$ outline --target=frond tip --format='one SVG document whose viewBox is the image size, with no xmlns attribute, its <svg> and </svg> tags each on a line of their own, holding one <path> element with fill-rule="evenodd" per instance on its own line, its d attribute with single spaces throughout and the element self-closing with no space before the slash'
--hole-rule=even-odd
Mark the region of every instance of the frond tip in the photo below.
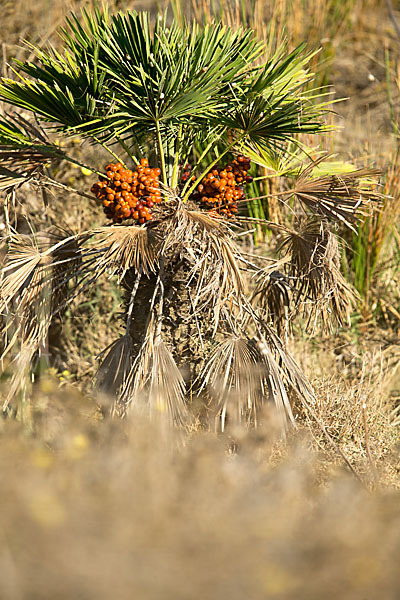
<svg viewBox="0 0 400 600">
<path fill-rule="evenodd" d="M 153 346 L 152 365 L 150 381 L 149 399 L 150 409 L 159 412 L 168 414 L 174 423 L 179 424 L 184 424 L 187 418 L 187 410 L 185 402 L 185 383 L 181 374 L 169 349 L 161 339 Z"/>
<path fill-rule="evenodd" d="M 113 395 L 117 393 L 124 384 L 129 373 L 131 365 L 132 345 L 132 341 L 129 333 L 127 333 L 116 340 L 103 350 L 99 357 L 102 361 L 98 369 L 95 380 L 97 390 L 103 393 Z"/>
<path fill-rule="evenodd" d="M 54 150 L 57 151 L 58 156 L 62 156 L 62 152 L 51 144 L 43 129 L 35 123 L 28 121 L 16 112 L 6 114 L 6 119 L 0 117 L 0 190 L 16 187 L 41 173 L 44 166 L 48 164 L 54 155 Z"/>
</svg>

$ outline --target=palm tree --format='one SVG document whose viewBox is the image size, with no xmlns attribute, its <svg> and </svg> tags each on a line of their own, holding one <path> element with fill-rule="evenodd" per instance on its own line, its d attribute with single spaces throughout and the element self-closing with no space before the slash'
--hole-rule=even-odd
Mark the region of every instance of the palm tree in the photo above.
<svg viewBox="0 0 400 600">
<path fill-rule="evenodd" d="M 5 354 L 19 343 L 18 366 L 5 406 L 19 386 L 23 370 L 44 346 L 50 324 L 72 299 L 93 285 L 105 271 L 114 274 L 126 291 L 123 334 L 105 349 L 97 378 L 97 386 L 116 395 L 114 409 L 121 415 L 146 390 L 149 406 L 167 410 L 175 422 L 184 422 L 188 414 L 188 391 L 211 394 L 222 427 L 230 410 L 254 423 L 259 405 L 273 400 L 284 427 L 287 419 L 294 421 L 288 394 L 291 388 L 305 404 L 312 402 L 314 392 L 286 347 L 285 339 L 291 319 L 306 305 L 310 322 L 320 317 L 327 324 L 331 312 L 340 325 L 348 318 L 353 293 L 339 271 L 339 251 L 336 235 L 328 228 L 328 219 L 353 227 L 369 199 L 377 199 L 366 184 L 367 171 L 356 171 L 342 175 L 316 175 L 314 161 L 303 161 L 280 172 L 288 177 L 282 200 L 292 200 L 296 219 L 291 229 L 281 223 L 261 222 L 281 235 L 280 255 L 273 261 L 245 254 L 236 237 L 252 221 L 245 212 L 245 187 L 257 165 L 289 162 L 300 133 L 314 134 L 326 130 L 322 120 L 327 105 L 315 100 L 321 91 L 313 90 L 307 64 L 312 56 L 302 46 L 287 54 L 284 44 L 266 60 L 261 60 L 266 48 L 248 30 L 234 30 L 217 23 L 208 25 L 168 23 L 165 14 L 151 24 L 146 13 L 126 12 L 111 16 L 99 10 L 71 16 L 61 34 L 64 50 L 34 48 L 35 62 L 16 61 L 18 80 L 4 79 L 0 86 L 0 100 L 17 108 L 0 120 L 1 184 L 8 198 L 18 193 L 18 186 L 33 177 L 60 186 L 44 175 L 44 165 L 53 160 L 79 161 L 60 149 L 56 139 L 77 135 L 107 150 L 114 157 L 104 173 L 99 164 L 87 166 L 99 180 L 92 188 L 114 224 L 78 233 L 56 229 L 25 237 L 10 229 L 8 252 L 2 274 L 0 304 L 5 319 Z M 250 293 L 249 280 L 257 282 Z"/>
</svg>

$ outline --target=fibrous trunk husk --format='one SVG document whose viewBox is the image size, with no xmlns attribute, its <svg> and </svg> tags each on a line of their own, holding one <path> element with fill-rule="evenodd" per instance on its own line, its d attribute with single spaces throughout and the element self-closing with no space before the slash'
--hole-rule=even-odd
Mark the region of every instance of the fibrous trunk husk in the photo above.
<svg viewBox="0 0 400 600">
<path fill-rule="evenodd" d="M 124 316 L 125 334 L 111 346 L 105 361 L 105 390 L 110 380 L 107 373 L 113 365 L 121 365 L 123 377 L 111 375 L 120 387 L 113 410 L 123 416 L 132 403 L 168 413 L 174 422 L 185 422 L 188 415 L 200 417 L 193 406 L 193 399 L 198 397 L 197 406 L 203 406 L 203 413 L 216 417 L 222 427 L 232 418 L 256 423 L 258 408 L 267 401 L 274 402 L 284 429 L 287 418 L 294 422 L 285 386 L 293 387 L 300 394 L 300 371 L 294 361 L 289 364 L 294 373 L 287 373 L 287 364 L 282 368 L 283 345 L 278 347 L 266 324 L 247 298 L 242 273 L 245 269 L 239 248 L 234 243 L 232 233 L 223 221 L 194 210 L 178 202 L 163 221 L 154 228 L 153 239 L 157 241 L 157 258 L 146 274 L 134 267 L 127 269 L 121 265 L 124 275 L 122 281 L 126 291 Z M 129 336 L 132 357 L 130 369 L 125 361 L 111 355 L 127 348 L 125 336 Z"/>
</svg>

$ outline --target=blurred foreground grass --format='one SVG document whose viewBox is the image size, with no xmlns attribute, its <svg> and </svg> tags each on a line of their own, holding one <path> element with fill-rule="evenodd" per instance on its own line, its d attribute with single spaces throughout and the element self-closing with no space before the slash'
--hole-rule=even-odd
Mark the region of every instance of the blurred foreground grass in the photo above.
<svg viewBox="0 0 400 600">
<path fill-rule="evenodd" d="M 62 391 L 47 381 L 34 402 L 31 432 L 15 421 L 3 424 L 0 439 L 1 514 L 0 519 L 0 596 L 1 600 L 32 599 L 116 599 L 167 600 L 216 598 L 232 600 L 282 598 L 290 600 L 399 598 L 398 560 L 400 549 L 400 490 L 377 488 L 372 494 L 342 468 L 332 468 L 321 479 L 322 457 L 310 451 L 308 440 L 298 435 L 284 447 L 275 436 L 272 422 L 256 431 L 233 430 L 229 437 L 197 432 L 187 435 L 164 427 L 163 419 L 150 421 L 135 410 L 126 421 L 96 419 L 96 405 L 70 391 Z"/>
</svg>

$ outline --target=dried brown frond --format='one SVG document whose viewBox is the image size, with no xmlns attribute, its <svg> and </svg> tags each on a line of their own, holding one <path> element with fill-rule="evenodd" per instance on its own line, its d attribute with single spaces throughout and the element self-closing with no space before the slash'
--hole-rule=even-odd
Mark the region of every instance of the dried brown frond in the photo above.
<svg viewBox="0 0 400 600">
<path fill-rule="evenodd" d="M 162 252 L 166 257 L 172 252 L 177 252 L 183 247 L 189 246 L 197 241 L 202 243 L 206 238 L 206 233 L 217 233 L 224 236 L 228 230 L 223 220 L 214 217 L 204 212 L 189 209 L 181 200 L 177 199 L 167 204 L 164 210 L 163 229 L 163 239 Z"/>
<path fill-rule="evenodd" d="M 41 173 L 43 167 L 50 163 L 51 158 L 39 152 L 29 149 L 5 150 L 0 145 L 0 190 L 6 190 L 12 187 L 18 186 L 29 181 L 35 176 Z"/>
<path fill-rule="evenodd" d="M 286 429 L 288 416 L 294 422 L 289 400 L 277 365 L 269 348 L 260 350 L 255 342 L 245 338 L 230 337 L 216 347 L 200 375 L 201 384 L 200 391 L 207 386 L 212 395 L 216 398 L 222 429 L 224 429 L 227 414 L 232 418 L 241 421 L 243 417 L 249 422 L 256 423 L 258 410 L 265 401 L 269 400 L 275 403 L 282 426 L 282 432 Z M 229 410 L 232 404 L 236 405 L 235 410 Z"/>
<path fill-rule="evenodd" d="M 287 273 L 296 286 L 296 300 L 297 306 L 303 305 L 304 312 L 308 311 L 308 324 L 314 328 L 319 318 L 324 327 L 331 328 L 331 315 L 335 318 L 338 325 L 341 326 L 348 322 L 350 314 L 356 299 L 356 294 L 340 272 L 340 255 L 338 242 L 336 236 L 329 231 L 324 223 L 316 219 L 307 219 L 299 221 L 297 230 L 287 230 L 280 247 L 290 258 L 287 264 Z M 311 303 L 303 303 L 306 296 Z"/>
<path fill-rule="evenodd" d="M 133 268 L 137 271 L 142 270 L 147 275 L 152 271 L 154 272 L 157 262 L 157 251 L 159 243 L 155 234 L 150 230 L 145 228 L 132 225 L 130 226 L 120 226 L 104 227 L 94 231 L 91 244 L 100 254 L 94 268 L 99 273 L 103 273 L 108 270 L 111 274 L 118 274 L 119 281 L 123 278 L 128 270 Z"/>
<path fill-rule="evenodd" d="M 193 308 L 205 316 L 209 314 L 216 332 L 219 322 L 221 310 L 228 307 L 232 311 L 234 304 L 239 307 L 244 288 L 244 284 L 238 261 L 236 257 L 239 253 L 234 243 L 228 236 L 229 230 L 224 222 L 199 212 L 188 210 L 181 204 L 177 210 L 165 242 L 165 252 L 174 247 L 188 263 L 190 270 L 187 280 L 189 285 L 193 284 Z"/>
<path fill-rule="evenodd" d="M 67 292 L 68 282 L 78 267 L 80 249 L 75 236 L 64 237 L 66 232 L 55 229 L 37 236 L 13 234 L 8 244 L 8 252 L 5 258 L 0 280 L 0 308 L 3 325 L 3 340 L 2 357 L 18 346 L 17 361 L 18 365 L 23 360 L 23 365 L 14 371 L 10 389 L 5 405 L 9 402 L 21 382 L 21 372 L 25 371 L 25 363 L 31 361 L 35 353 L 45 348 L 48 331 L 54 315 L 59 311 Z"/>
<path fill-rule="evenodd" d="M 19 311 L 23 310 L 35 299 L 43 295 L 45 286 L 51 283 L 52 293 L 59 287 L 67 271 L 75 269 L 80 256 L 80 247 L 76 236 L 58 228 L 52 228 L 51 230 L 34 235 L 27 235 L 13 234 L 8 243 L 8 249 L 1 272 L 0 287 L 0 312 L 4 311 L 13 301 L 18 300 L 18 307 Z M 52 300 L 54 304 L 54 294 Z"/>
<path fill-rule="evenodd" d="M 27 383 L 31 381 L 31 373 L 30 371 L 33 358 L 38 349 L 36 343 L 28 342 L 22 345 L 15 359 L 12 364 L 13 370 L 7 393 L 3 401 L 2 407 L 2 411 L 6 411 L 9 405 L 18 393 L 26 390 Z"/>
<path fill-rule="evenodd" d="M 152 359 L 152 365 L 150 379 L 149 398 L 150 410 L 168 414 L 174 423 L 180 425 L 184 424 L 188 417 L 187 408 L 185 402 L 185 383 L 181 374 L 167 345 L 161 339 L 153 346 Z"/>
<path fill-rule="evenodd" d="M 355 225 L 361 217 L 370 214 L 372 209 L 376 207 L 376 203 L 381 201 L 383 196 L 375 191 L 371 183 L 371 178 L 379 176 L 381 171 L 374 169 L 360 169 L 340 175 L 312 177 L 311 172 L 317 163 L 313 162 L 305 169 L 301 173 L 297 178 L 293 192 L 296 199 L 317 214 L 340 222 L 355 231 Z"/>
<path fill-rule="evenodd" d="M 188 415 L 185 403 L 185 384 L 182 376 L 168 347 L 156 334 L 156 321 L 154 317 L 154 313 L 150 311 L 146 334 L 138 353 L 129 366 L 129 374 L 124 369 L 121 393 L 115 404 L 115 411 L 121 416 L 126 413 L 130 405 L 145 401 L 151 411 L 167 414 L 174 423 L 182 425 L 186 420 Z"/>
<path fill-rule="evenodd" d="M 259 356 L 256 348 L 245 339 L 232 337 L 227 339 L 215 348 L 209 360 L 198 377 L 201 381 L 200 392 L 207 386 L 209 391 L 216 400 L 223 431 L 227 412 L 234 414 L 241 420 L 243 416 L 254 421 L 257 407 L 261 400 L 263 393 L 263 377 L 260 373 L 259 364 Z M 236 403 L 236 411 L 228 411 L 228 404 Z"/>
<path fill-rule="evenodd" d="M 6 190 L 13 187 L 18 186 L 23 183 L 27 181 L 27 177 L 26 176 L 15 171 L 7 168 L 3 166 L 0 166 L 0 190 Z M 0 150 L 0 160 L 2 159 Z"/>
<path fill-rule="evenodd" d="M 99 357 L 102 361 L 98 369 L 95 380 L 97 389 L 102 393 L 112 395 L 116 395 L 125 382 L 131 368 L 132 346 L 132 340 L 128 332 L 121 337 L 114 341 L 106 348 L 102 352 Z"/>
<path fill-rule="evenodd" d="M 297 395 L 301 402 L 311 404 L 315 403 L 315 393 L 310 383 L 291 354 L 287 349 L 280 338 L 270 327 L 265 328 L 265 337 L 263 336 L 260 346 L 261 351 L 264 353 L 265 349 L 272 350 L 275 356 L 279 359 L 280 371 L 284 379 Z"/>
<path fill-rule="evenodd" d="M 290 325 L 293 314 L 290 310 L 290 306 L 291 290 L 295 287 L 286 275 L 279 271 L 279 260 L 275 264 L 268 268 L 259 270 L 256 276 L 257 285 L 251 300 L 253 306 L 262 310 L 266 318 L 276 330 L 279 336 L 283 336 L 287 340 Z M 282 261 L 280 268 L 284 268 L 285 261 Z"/>
<path fill-rule="evenodd" d="M 264 362 L 267 368 L 267 373 L 266 382 L 268 387 L 270 399 L 275 403 L 279 419 L 280 419 L 282 432 L 284 433 L 287 428 L 287 420 L 289 419 L 293 426 L 296 427 L 296 423 L 293 414 L 290 402 L 283 378 L 285 374 L 276 361 L 273 352 L 264 338 L 259 344 L 259 350 L 262 356 Z"/>
<path fill-rule="evenodd" d="M 114 412 L 121 416 L 125 415 L 129 407 L 133 403 L 137 403 L 140 399 L 150 378 L 153 350 L 154 346 L 155 324 L 154 314 L 150 312 L 145 334 L 144 338 L 140 347 L 132 361 L 128 375 L 126 376 L 124 384 L 114 406 Z"/>
<path fill-rule="evenodd" d="M 19 295 L 25 298 L 26 303 L 37 294 L 36 287 L 40 278 L 37 271 L 42 259 L 42 255 L 33 237 L 29 236 L 24 236 L 16 235 L 11 238 L 8 251 L 5 258 L 5 263 L 1 273 L 0 302 L 0 312 L 2 313 L 11 302 Z"/>
<path fill-rule="evenodd" d="M 187 210 L 186 213 L 190 220 L 202 226 L 206 231 L 211 232 L 225 232 L 226 234 L 227 229 L 225 225 L 225 221 L 220 218 L 214 217 L 205 212 L 191 210 Z"/>
</svg>

